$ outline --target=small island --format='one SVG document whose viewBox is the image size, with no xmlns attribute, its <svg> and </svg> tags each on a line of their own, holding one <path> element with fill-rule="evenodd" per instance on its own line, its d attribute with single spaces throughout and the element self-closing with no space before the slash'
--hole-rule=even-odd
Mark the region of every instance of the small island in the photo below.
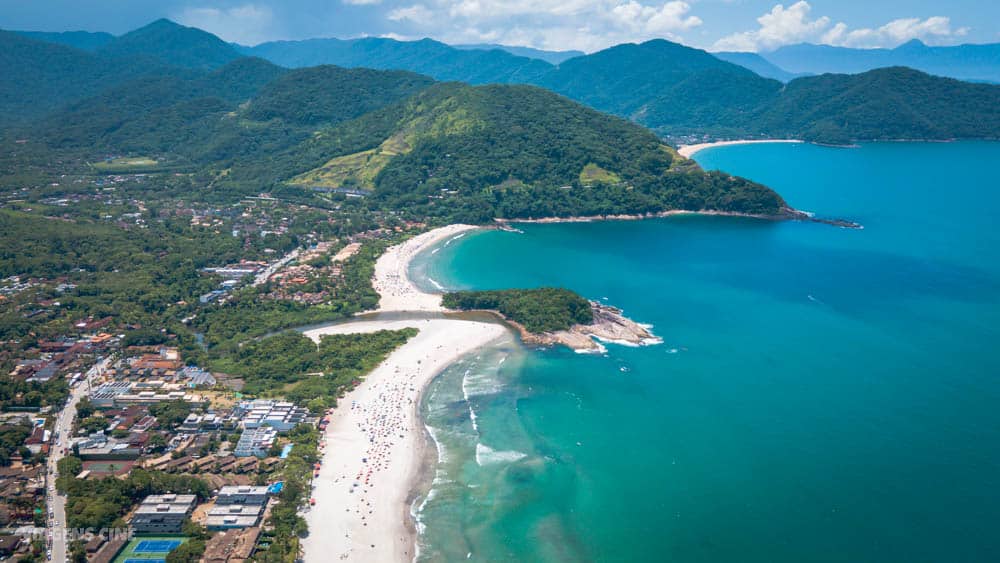
<svg viewBox="0 0 1000 563">
<path fill-rule="evenodd" d="M 647 328 L 625 317 L 620 309 L 591 301 L 565 288 L 538 288 L 483 291 L 460 291 L 444 294 L 442 303 L 446 308 L 467 311 L 478 310 L 495 312 L 518 330 L 523 341 L 528 344 L 546 346 L 560 344 L 580 352 L 603 352 L 603 346 L 595 340 L 631 345 L 647 345 L 661 342 Z"/>
</svg>

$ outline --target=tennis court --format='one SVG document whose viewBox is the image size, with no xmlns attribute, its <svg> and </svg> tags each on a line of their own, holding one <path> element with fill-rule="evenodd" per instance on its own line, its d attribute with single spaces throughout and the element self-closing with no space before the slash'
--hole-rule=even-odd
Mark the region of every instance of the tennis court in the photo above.
<svg viewBox="0 0 1000 563">
<path fill-rule="evenodd" d="M 133 548 L 132 552 L 137 554 L 142 553 L 167 553 L 179 546 L 182 542 L 179 540 L 142 540 Z"/>
<path fill-rule="evenodd" d="M 165 563 L 166 555 L 185 542 L 189 538 L 174 536 L 146 536 L 132 539 L 118 554 L 113 563 Z"/>
</svg>

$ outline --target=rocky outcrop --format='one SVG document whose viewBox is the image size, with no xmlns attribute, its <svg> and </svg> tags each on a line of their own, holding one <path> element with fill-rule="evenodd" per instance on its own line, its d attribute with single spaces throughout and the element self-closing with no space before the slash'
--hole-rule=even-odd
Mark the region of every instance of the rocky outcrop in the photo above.
<svg viewBox="0 0 1000 563">
<path fill-rule="evenodd" d="M 539 333 L 531 333 L 518 323 L 510 323 L 519 330 L 522 339 L 526 344 L 545 346 L 564 345 L 578 352 L 590 352 L 599 353 L 605 350 L 601 342 L 607 342 L 633 346 L 642 346 L 663 342 L 645 327 L 624 316 L 620 309 L 591 301 L 593 312 L 593 322 L 585 325 L 577 324 L 567 330 Z"/>
</svg>

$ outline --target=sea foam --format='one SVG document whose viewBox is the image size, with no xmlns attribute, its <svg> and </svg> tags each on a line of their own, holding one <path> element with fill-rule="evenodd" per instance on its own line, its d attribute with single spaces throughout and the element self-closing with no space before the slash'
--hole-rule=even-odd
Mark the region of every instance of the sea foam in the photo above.
<svg viewBox="0 0 1000 563">
<path fill-rule="evenodd" d="M 509 463 L 517 461 L 526 457 L 528 455 L 521 452 L 511 450 L 505 451 L 497 451 L 481 443 L 477 443 L 476 448 L 476 461 L 479 466 L 483 466 L 491 464 L 504 463 Z"/>
</svg>

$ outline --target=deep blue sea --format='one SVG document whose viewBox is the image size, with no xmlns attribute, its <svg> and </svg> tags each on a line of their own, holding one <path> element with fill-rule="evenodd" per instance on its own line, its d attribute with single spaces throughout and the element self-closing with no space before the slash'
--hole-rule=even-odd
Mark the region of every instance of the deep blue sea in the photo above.
<svg viewBox="0 0 1000 563">
<path fill-rule="evenodd" d="M 438 378 L 424 397 L 423 414 L 441 449 L 430 497 L 413 505 L 421 524 L 423 557 L 428 560 L 609 561 L 1000 561 L 1000 227 L 1000 143 L 868 144 L 856 149 L 774 144 L 712 148 L 695 156 L 702 166 L 744 176 L 773 187 L 798 209 L 863 223 L 863 231 L 811 223 L 694 216 L 645 221 L 521 226 L 523 234 L 493 231 L 467 235 L 421 257 L 413 268 L 428 284 L 456 288 L 563 286 L 624 309 L 636 321 L 652 324 L 665 343 L 640 349 L 609 345 L 607 355 L 579 355 L 563 349 L 527 350 L 513 342 L 473 355 Z"/>
</svg>

